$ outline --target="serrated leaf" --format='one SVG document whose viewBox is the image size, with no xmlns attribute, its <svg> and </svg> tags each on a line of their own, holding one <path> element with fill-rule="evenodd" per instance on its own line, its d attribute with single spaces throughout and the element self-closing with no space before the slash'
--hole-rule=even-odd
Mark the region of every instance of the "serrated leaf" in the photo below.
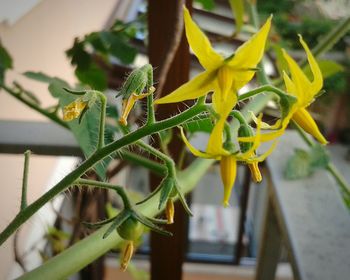
<svg viewBox="0 0 350 280">
<path fill-rule="evenodd" d="M 114 56 L 119 59 L 122 63 L 126 64 L 130 64 L 133 63 L 137 53 L 136 49 L 129 44 L 127 40 L 128 40 L 122 33 L 112 32 L 104 31 L 106 32 L 101 32 L 100 35 L 106 46 L 108 46 L 108 47 L 110 54 Z"/>
<path fill-rule="evenodd" d="M 70 129 L 73 133 L 85 156 L 88 157 L 94 152 L 98 141 L 99 119 L 100 113 L 99 102 L 96 102 L 96 104 L 87 110 L 86 114 L 79 124 L 79 120 L 74 120 L 67 123 Z M 49 77 L 51 81 L 49 85 L 49 90 L 53 97 L 58 98 L 61 109 L 62 108 L 74 101 L 77 97 L 72 94 L 68 93 L 63 89 L 70 86 L 67 83 L 58 78 Z M 111 160 L 110 156 L 94 166 L 94 169 L 100 178 L 105 179 L 106 169 Z M 105 136 L 105 143 L 107 144 L 113 141 L 113 132 L 106 125 Z"/>
<path fill-rule="evenodd" d="M 330 60 L 317 60 L 319 66 L 322 73 L 322 75 L 324 79 L 333 75 L 340 72 L 344 71 L 344 67 L 338 63 L 335 62 Z M 308 65 L 304 67 L 304 71 L 306 76 L 311 80 L 313 79 L 313 76 L 310 67 L 309 63 Z"/>
<path fill-rule="evenodd" d="M 242 0 L 229 0 L 229 2 L 233 16 L 235 19 L 235 34 L 238 34 L 241 30 L 243 26 L 244 22 L 244 1 Z"/>
<path fill-rule="evenodd" d="M 51 83 L 51 82 L 53 79 L 54 78 L 47 75 L 42 72 L 38 72 L 28 71 L 22 74 L 24 75 L 24 76 L 31 79 L 41 82 L 47 83 Z"/>
<path fill-rule="evenodd" d="M 310 166 L 311 162 L 310 154 L 306 151 L 301 149 L 296 149 L 294 155 L 288 159 L 285 171 L 285 178 L 291 180 L 299 179 L 304 178 L 310 175 L 311 174 L 311 170 Z"/>
<path fill-rule="evenodd" d="M 84 84 L 88 85 L 92 88 L 101 91 L 105 90 L 107 87 L 107 77 L 105 72 L 93 63 L 92 63 L 89 68 L 85 69 L 76 68 L 75 73 L 78 79 Z"/>
<path fill-rule="evenodd" d="M 328 166 L 330 159 L 329 155 L 326 149 L 322 146 L 317 144 L 318 145 L 313 146 L 309 154 L 310 154 L 310 164 L 312 169 L 315 170 L 320 168 L 324 168 Z"/>
</svg>

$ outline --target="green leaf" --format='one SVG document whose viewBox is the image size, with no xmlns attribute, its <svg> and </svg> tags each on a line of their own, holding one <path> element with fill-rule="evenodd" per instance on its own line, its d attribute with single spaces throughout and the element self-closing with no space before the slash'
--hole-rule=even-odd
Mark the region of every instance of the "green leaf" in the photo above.
<svg viewBox="0 0 350 280">
<path fill-rule="evenodd" d="M 6 49 L 5 49 L 1 43 L 0 44 L 0 83 L 4 83 L 5 73 L 7 69 L 12 69 L 13 65 L 12 59 L 10 55 Z"/>
<path fill-rule="evenodd" d="M 310 175 L 311 173 L 310 165 L 311 161 L 310 154 L 306 151 L 301 149 L 297 149 L 296 148 L 295 153 L 292 157 L 288 159 L 287 164 L 285 171 L 285 175 L 286 179 L 292 180 L 304 178 Z"/>
<path fill-rule="evenodd" d="M 101 69 L 94 64 L 91 64 L 89 68 L 85 69 L 76 68 L 75 73 L 78 78 L 82 83 L 90 86 L 94 89 L 101 91 L 105 90 L 107 87 L 107 80 L 106 73 Z"/>
<path fill-rule="evenodd" d="M 53 78 L 41 72 L 36 72 L 28 71 L 22 74 L 25 76 L 27 76 L 26 77 L 40 82 L 49 83 L 53 80 Z"/>
<path fill-rule="evenodd" d="M 214 0 L 195 0 L 195 2 L 200 3 L 205 10 L 209 10 L 210 11 L 214 9 L 215 8 L 215 4 Z"/>
<path fill-rule="evenodd" d="M 344 71 L 344 67 L 338 63 L 335 62 L 330 60 L 319 60 L 317 61 L 321 71 L 324 79 L 333 75 L 337 73 L 342 72 Z M 309 65 L 306 65 L 304 69 L 305 74 L 311 81 L 313 78 L 313 76 Z"/>
<path fill-rule="evenodd" d="M 109 32 L 105 31 L 107 32 L 101 32 L 101 34 L 100 35 L 106 46 L 108 46 L 111 55 L 112 55 L 119 59 L 122 63 L 126 64 L 130 64 L 133 63 L 137 53 L 136 49 L 129 44 L 128 39 L 127 37 L 123 36 L 123 34 L 118 32 Z"/>
<path fill-rule="evenodd" d="M 317 144 L 307 151 L 300 149 L 296 149 L 294 155 L 288 159 L 287 164 L 285 171 L 285 175 L 286 179 L 290 179 L 291 180 L 304 178 L 311 175 L 316 170 L 325 168 L 328 166 L 330 158 L 326 150 L 323 146 Z"/>
<path fill-rule="evenodd" d="M 241 30 L 244 23 L 244 1 L 242 0 L 229 0 L 229 2 L 233 16 L 235 19 L 235 24 L 236 22 L 235 29 L 235 34 L 238 34 Z"/>
<path fill-rule="evenodd" d="M 70 129 L 73 133 L 85 156 L 88 157 L 94 152 L 98 141 L 99 119 L 100 114 L 99 101 L 95 105 L 88 109 L 84 117 L 80 123 L 76 120 L 71 121 L 67 123 Z M 62 108 L 74 101 L 77 97 L 72 94 L 70 94 L 63 88 L 69 88 L 68 84 L 60 79 L 47 76 L 48 75 L 43 74 L 38 77 L 46 77 L 46 81 L 50 80 L 51 82 L 48 88 L 52 96 L 58 99 L 61 108 Z M 110 156 L 94 166 L 94 169 L 100 178 L 105 179 L 106 169 L 111 160 Z M 106 126 L 105 136 L 105 140 L 106 144 L 110 143 L 113 139 L 113 132 Z"/>
</svg>

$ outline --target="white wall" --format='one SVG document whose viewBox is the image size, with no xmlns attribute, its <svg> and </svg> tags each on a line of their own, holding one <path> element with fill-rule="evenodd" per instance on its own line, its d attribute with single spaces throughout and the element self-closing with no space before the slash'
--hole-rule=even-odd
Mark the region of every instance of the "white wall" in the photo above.
<svg viewBox="0 0 350 280">
<path fill-rule="evenodd" d="M 8 80 L 16 79 L 36 93 L 37 93 L 47 106 L 53 102 L 44 85 L 20 77 L 19 73 L 29 70 L 42 71 L 50 75 L 58 76 L 72 83 L 75 81 L 72 68 L 64 53 L 65 50 L 72 46 L 74 37 L 83 35 L 89 32 L 102 29 L 118 4 L 118 0 L 59 0 L 43 0 L 12 25 L 0 24 L 0 37 L 2 42 L 11 54 L 14 60 L 14 70 L 7 76 Z M 0 200 L 0 229 L 1 231 L 16 214 L 19 206 L 23 163 L 23 157 L 19 155 L 0 155 L 0 177 L 2 182 Z M 50 181 L 54 168 L 57 164 L 57 158 L 33 156 L 30 167 L 29 196 L 29 201 L 32 201 L 39 196 Z M 47 121 L 42 116 L 21 104 L 6 93 L 0 91 L 0 119 Z M 0 249 L 0 279 L 5 279 L 12 263 L 12 240 L 8 240 Z M 119 17 L 123 17 L 129 1 L 120 1 L 117 13 Z M 25 227 L 21 236 L 21 243 L 25 242 L 26 232 Z M 0 2 L 0 10 L 4 9 L 3 2 Z M 30 221 L 27 226 L 31 225 Z"/>
</svg>

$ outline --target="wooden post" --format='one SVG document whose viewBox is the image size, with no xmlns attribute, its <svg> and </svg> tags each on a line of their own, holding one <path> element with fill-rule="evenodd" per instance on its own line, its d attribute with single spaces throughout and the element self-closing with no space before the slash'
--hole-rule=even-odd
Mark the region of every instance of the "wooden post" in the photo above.
<svg viewBox="0 0 350 280">
<path fill-rule="evenodd" d="M 188 216 L 177 202 L 175 208 L 175 223 L 166 228 L 174 233 L 174 237 L 164 237 L 158 234 L 151 233 L 151 280 L 179 280 L 182 276 L 182 264 L 184 260 L 186 249 Z M 155 67 L 155 80 L 159 80 L 159 71 L 161 66 L 170 47 L 171 42 L 174 35 L 174 28 L 176 21 L 176 13 L 178 0 L 148 0 L 148 7 L 149 47 L 148 51 L 150 63 Z M 189 80 L 189 74 L 190 56 L 187 42 L 183 33 L 182 38 L 173 62 L 170 67 L 162 92 L 162 96 L 166 95 L 184 83 Z M 162 119 L 176 113 L 185 108 L 183 104 L 167 104 L 158 106 L 156 113 L 157 119 Z M 169 151 L 176 162 L 183 145 L 182 141 L 176 136 L 177 130 L 175 129 L 173 138 L 169 146 Z M 160 183 L 160 179 L 150 173 L 150 183 L 153 189 Z M 158 139 L 156 139 L 154 145 L 159 146 Z"/>
</svg>

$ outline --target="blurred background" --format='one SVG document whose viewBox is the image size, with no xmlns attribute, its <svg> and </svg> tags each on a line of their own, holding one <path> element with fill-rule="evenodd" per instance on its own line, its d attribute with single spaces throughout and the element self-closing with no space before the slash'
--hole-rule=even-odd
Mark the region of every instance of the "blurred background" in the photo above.
<svg viewBox="0 0 350 280">
<path fill-rule="evenodd" d="M 128 72 L 151 61 L 155 68 L 161 68 L 161 60 L 171 41 L 171 33 L 164 35 L 164 30 L 171 27 L 176 19 L 169 10 L 162 10 L 165 4 L 158 1 L 128 0 L 78 0 L 74 1 L 62 0 L 0 0 L 0 40 L 2 48 L 0 58 L 8 70 L 1 81 L 22 93 L 27 101 L 33 92 L 41 108 L 56 107 L 55 83 L 77 84 L 106 92 L 110 102 L 109 117 L 115 121 L 120 105 L 114 98 Z M 188 219 L 183 213 L 175 229 L 182 237 L 173 241 L 158 241 L 157 237 L 144 236 L 128 273 L 121 274 L 118 267 L 119 247 L 70 279 L 148 279 L 150 270 L 158 276 L 157 267 L 151 268 L 152 254 L 167 255 L 167 248 L 152 248 L 154 242 L 182 248 L 177 257 L 183 266 L 166 273 L 183 273 L 183 279 L 253 279 L 263 227 L 268 188 L 266 179 L 258 186 L 252 182 L 245 166 L 240 166 L 229 208 L 224 208 L 220 205 L 222 194 L 218 165 L 213 165 L 190 197 L 194 218 Z M 76 135 L 53 123 L 37 111 L 30 108 L 15 96 L 0 90 L 0 171 L 2 182 L 0 230 L 16 215 L 19 207 L 23 166 L 23 152 L 28 148 L 34 151 L 30 165 L 28 201 L 32 202 L 77 165 L 90 148 Z M 6 242 L 0 249 L 0 279 L 11 279 L 38 266 L 88 234 L 89 230 L 81 226 L 81 221 L 96 221 L 105 217 L 112 208 L 121 205 L 117 198 L 106 192 L 85 192 L 72 189 L 56 198 L 23 226 L 17 235 Z M 320 1 L 284 0 L 278 1 L 257 1 L 261 20 L 272 14 L 274 27 L 271 31 L 265 67 L 271 79 L 278 79 L 283 68 L 278 59 L 284 47 L 298 60 L 305 58 L 296 34 L 302 34 L 305 41 L 313 48 L 340 20 L 350 16 L 350 1 Z M 348 32 L 322 59 L 325 79 L 324 88 L 326 92 L 310 109 L 327 139 L 336 145 L 330 148 L 331 157 L 339 162 L 339 168 L 349 173 L 350 124 L 349 68 L 350 37 Z M 227 55 L 249 38 L 254 29 L 247 23 L 237 35 L 235 16 L 227 0 L 194 0 L 192 10 L 194 19 L 212 40 L 214 48 Z M 110 181 L 127 186 L 137 200 L 151 189 L 148 171 L 138 166 L 125 164 L 127 158 L 110 162 L 107 174 Z M 184 77 L 193 77 L 202 70 L 193 53 L 183 57 L 188 66 L 179 65 L 168 73 L 170 77 L 183 69 Z M 292 269 L 288 263 L 288 253 L 283 249 L 277 271 L 278 279 L 293 279 Z M 207 134 L 192 127 L 191 132 L 197 132 L 192 141 L 196 146 L 205 147 Z M 272 102 L 265 111 L 270 120 L 278 116 L 276 107 Z M 132 117 L 136 122 L 142 113 L 142 106 L 138 106 Z M 176 85 L 166 81 L 164 94 Z M 168 18 L 171 23 L 161 26 L 156 22 Z M 255 86 L 254 82 L 242 89 L 242 93 Z M 179 49 L 187 51 L 185 39 Z M 299 179 L 306 175 L 293 170 Z M 176 1 L 169 1 L 168 5 L 176 7 Z M 166 113 L 159 111 L 159 117 L 165 117 Z M 157 54 L 159 65 L 153 63 Z M 45 73 L 44 79 L 37 72 Z M 267 167 L 261 166 L 264 174 Z M 22 74 L 32 70 L 32 74 Z M 187 163 L 192 157 L 187 155 Z"/>
</svg>

